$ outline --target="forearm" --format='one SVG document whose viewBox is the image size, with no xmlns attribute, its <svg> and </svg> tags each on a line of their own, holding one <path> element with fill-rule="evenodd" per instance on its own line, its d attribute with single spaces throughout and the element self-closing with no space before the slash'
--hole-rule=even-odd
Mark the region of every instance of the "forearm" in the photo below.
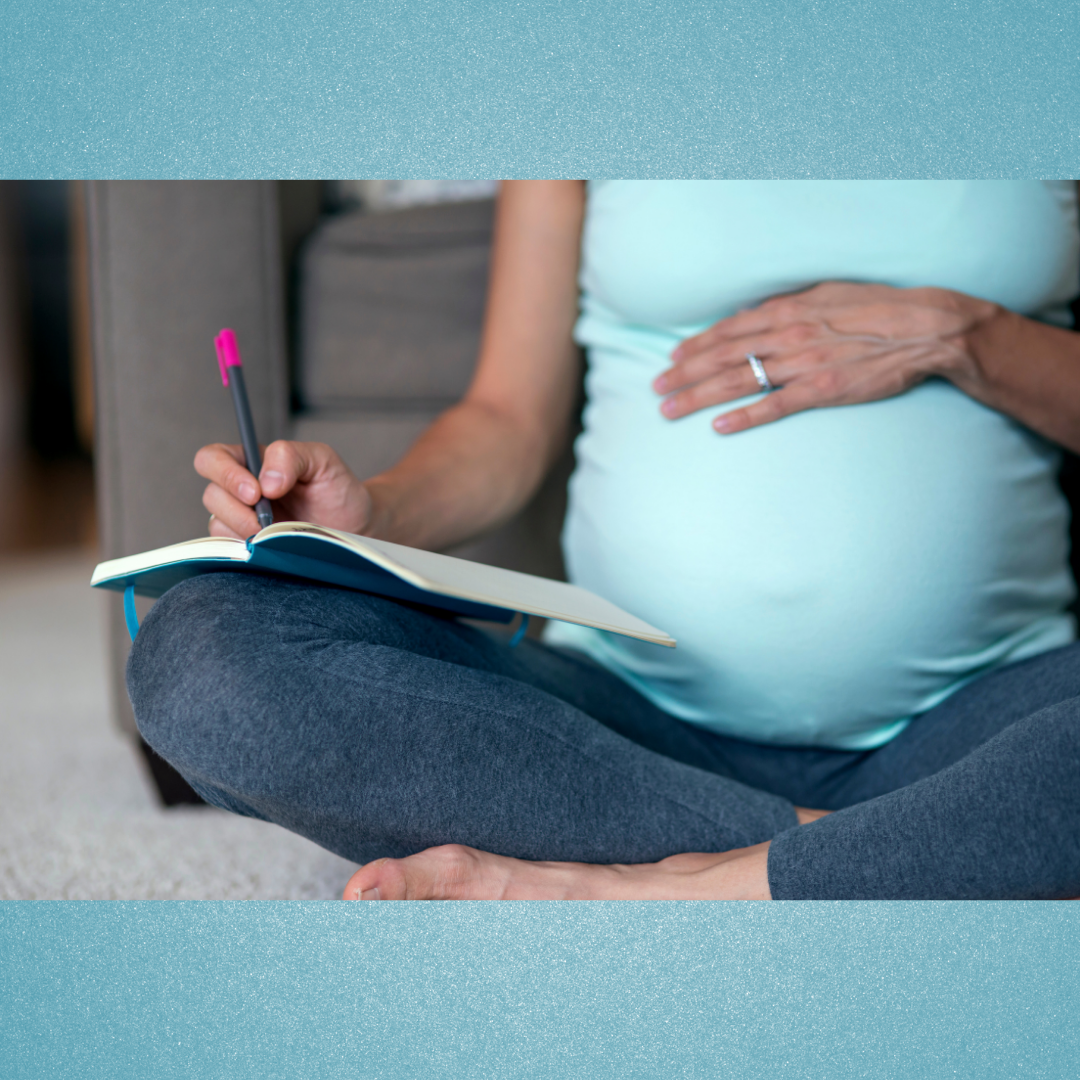
<svg viewBox="0 0 1080 1080">
<path fill-rule="evenodd" d="M 976 400 L 1010 416 L 1050 440 L 1080 453 L 1080 333 L 1038 322 L 995 305 L 974 301 L 982 306 L 965 336 L 964 361 L 950 366 L 941 373 Z"/>
<path fill-rule="evenodd" d="M 565 443 L 580 380 L 579 359 L 571 336 L 577 313 L 577 273 L 585 187 L 577 181 L 520 181 L 503 183 L 498 206 L 488 307 L 477 373 L 463 402 L 441 416 L 396 466 L 365 484 L 372 500 L 369 534 L 415 546 L 438 549 L 463 541 L 507 520 L 529 500 Z"/>
<path fill-rule="evenodd" d="M 505 522 L 530 499 L 565 441 L 567 425 L 548 431 L 524 427 L 518 419 L 480 402 L 466 400 L 441 415 L 397 465 L 365 483 L 372 500 L 370 523 L 364 533 L 411 546 L 439 550 L 463 541 Z"/>
</svg>

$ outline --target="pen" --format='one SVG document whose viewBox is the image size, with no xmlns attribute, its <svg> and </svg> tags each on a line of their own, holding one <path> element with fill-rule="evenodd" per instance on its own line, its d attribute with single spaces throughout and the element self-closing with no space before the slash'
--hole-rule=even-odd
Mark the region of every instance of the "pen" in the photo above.
<svg viewBox="0 0 1080 1080">
<path fill-rule="evenodd" d="M 248 471 L 257 478 L 261 470 L 261 457 L 244 381 L 241 361 L 235 335 L 231 329 L 226 328 L 221 330 L 215 339 L 215 346 L 223 384 L 230 389 L 235 410 Z M 265 528 L 274 522 L 269 500 L 262 496 L 254 506 L 260 528 Z"/>
</svg>

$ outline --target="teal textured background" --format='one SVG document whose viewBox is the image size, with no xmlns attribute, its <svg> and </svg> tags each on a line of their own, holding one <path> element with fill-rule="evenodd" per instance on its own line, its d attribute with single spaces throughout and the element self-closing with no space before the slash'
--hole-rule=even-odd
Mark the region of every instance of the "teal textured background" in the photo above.
<svg viewBox="0 0 1080 1080">
<path fill-rule="evenodd" d="M 1080 1057 L 1080 904 L 971 903 L 635 904 L 425 904 L 11 903 L 0 907 L 0 1076 L 14 1080 L 49 1078 L 280 1080 L 367 1078 L 382 1080 L 713 1078 L 815 1080 L 969 1077 L 978 1080 L 1074 1077 Z"/>
<path fill-rule="evenodd" d="M 1080 21 L 1075 0 L 887 0 L 708 0 L 240 0 L 227 4 L 157 0 L 4 0 L 0 36 L 0 176 L 138 177 L 571 176 L 790 178 L 1046 177 L 1080 175 Z"/>
</svg>

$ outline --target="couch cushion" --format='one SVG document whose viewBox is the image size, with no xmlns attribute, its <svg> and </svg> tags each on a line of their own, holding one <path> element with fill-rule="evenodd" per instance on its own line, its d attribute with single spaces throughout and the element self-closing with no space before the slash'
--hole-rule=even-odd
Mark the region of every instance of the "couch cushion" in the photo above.
<svg viewBox="0 0 1080 1080">
<path fill-rule="evenodd" d="M 379 214 L 349 213 L 326 220 L 307 244 L 300 263 L 300 356 L 296 385 L 304 408 L 368 407 L 381 401 L 407 400 L 446 405 L 462 397 L 475 367 L 486 293 L 494 204 L 492 199 L 421 207 Z"/>
</svg>

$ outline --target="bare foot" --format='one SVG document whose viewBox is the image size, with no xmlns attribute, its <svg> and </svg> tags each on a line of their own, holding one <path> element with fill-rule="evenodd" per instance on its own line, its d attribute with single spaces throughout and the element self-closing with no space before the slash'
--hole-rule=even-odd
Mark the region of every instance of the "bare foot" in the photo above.
<svg viewBox="0 0 1080 1080">
<path fill-rule="evenodd" d="M 688 853 L 675 855 L 653 864 L 609 865 L 557 862 L 533 862 L 495 855 L 458 844 L 432 848 L 403 859 L 379 859 L 360 867 L 344 889 L 343 900 L 588 900 L 771 899 L 767 877 L 768 842 L 723 853 Z M 831 812 L 795 807 L 799 825 L 809 824 Z"/>
<path fill-rule="evenodd" d="M 701 900 L 770 899 L 766 870 L 768 842 L 751 847 L 718 854 L 678 854 L 653 864 L 617 865 L 525 861 L 491 854 L 455 844 L 433 848 L 403 859 L 379 859 L 360 868 L 344 889 L 344 900 Z"/>
</svg>

